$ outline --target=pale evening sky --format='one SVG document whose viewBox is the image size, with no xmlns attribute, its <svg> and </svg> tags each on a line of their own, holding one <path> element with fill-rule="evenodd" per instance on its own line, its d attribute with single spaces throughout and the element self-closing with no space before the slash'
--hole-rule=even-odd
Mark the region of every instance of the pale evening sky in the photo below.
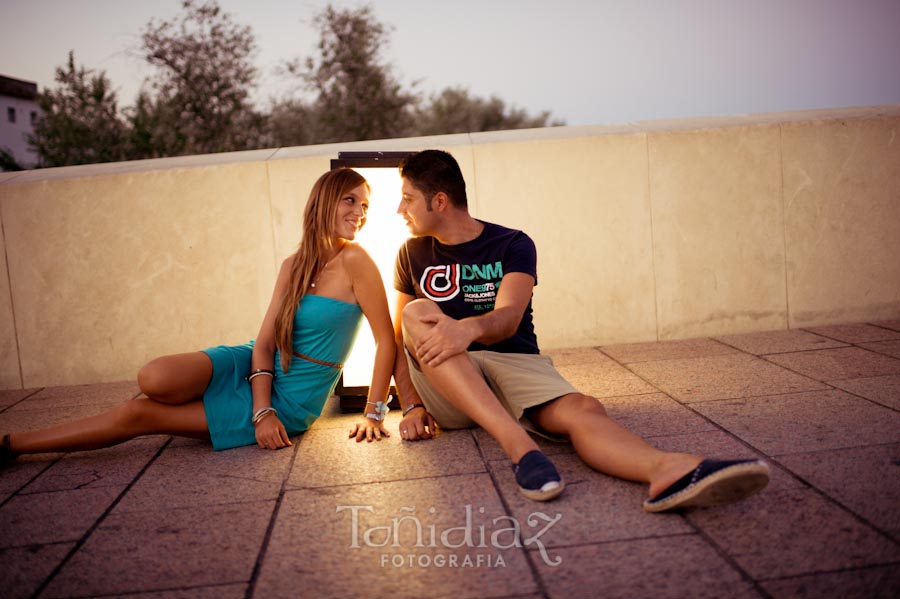
<svg viewBox="0 0 900 599">
<path fill-rule="evenodd" d="M 494 95 L 533 114 L 547 110 L 570 125 L 608 124 L 632 121 L 900 103 L 900 0 L 456 0 L 450 1 L 378 0 L 371 3 L 377 19 L 392 28 L 384 56 L 402 82 L 426 94 L 457 84 L 482 97 Z M 143 79 L 153 73 L 137 56 L 141 31 L 151 18 L 168 19 L 180 13 L 179 0 L 0 0 L 0 74 L 52 86 L 55 67 L 65 63 L 69 49 L 74 50 L 77 64 L 106 72 L 117 90 L 120 107 L 131 105 Z M 327 4 L 327 0 L 220 0 L 219 5 L 256 34 L 260 86 L 256 98 L 263 107 L 271 96 L 285 93 L 290 88 L 275 68 L 284 60 L 311 54 L 318 37 L 311 27 L 312 16 Z M 331 0 L 335 7 L 360 7 L 359 1 Z"/>
</svg>

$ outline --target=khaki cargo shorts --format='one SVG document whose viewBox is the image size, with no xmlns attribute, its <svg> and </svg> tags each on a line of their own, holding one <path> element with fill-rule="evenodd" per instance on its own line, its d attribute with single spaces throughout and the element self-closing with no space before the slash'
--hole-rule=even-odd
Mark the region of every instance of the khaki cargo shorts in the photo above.
<svg viewBox="0 0 900 599">
<path fill-rule="evenodd" d="M 529 431 L 555 441 L 567 441 L 562 437 L 539 431 L 524 413 L 528 408 L 540 405 L 570 393 L 577 393 L 576 389 L 560 375 L 553 365 L 551 357 L 539 354 L 516 354 L 487 351 L 471 351 L 466 354 L 508 413 Z M 443 396 L 432 387 L 424 374 L 407 350 L 406 354 L 411 380 L 423 402 L 440 427 L 446 430 L 476 427 L 476 423 L 449 403 Z"/>
</svg>

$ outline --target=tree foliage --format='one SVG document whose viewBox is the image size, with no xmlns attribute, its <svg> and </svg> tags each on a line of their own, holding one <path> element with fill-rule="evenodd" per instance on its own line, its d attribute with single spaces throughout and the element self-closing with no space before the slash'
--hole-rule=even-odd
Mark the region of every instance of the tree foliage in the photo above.
<svg viewBox="0 0 900 599">
<path fill-rule="evenodd" d="M 208 153 L 246 149 L 259 146 L 263 119 L 253 108 L 249 97 L 258 73 L 252 61 L 255 50 L 255 39 L 250 28 L 236 24 L 228 13 L 224 13 L 215 1 L 182 0 L 183 12 L 179 18 L 163 22 L 150 21 L 142 34 L 142 52 L 146 62 L 158 68 L 158 74 L 151 84 L 155 98 L 143 91 L 131 116 L 135 129 L 135 147 L 153 156 Z"/>
<path fill-rule="evenodd" d="M 388 29 L 376 20 L 370 7 L 340 10 L 329 5 L 313 19 L 319 33 L 318 55 L 304 60 L 302 68 L 298 60 L 288 64 L 288 71 L 300 76 L 307 90 L 316 95 L 311 107 L 316 118 L 308 120 L 316 143 L 378 139 L 401 137 L 410 131 L 416 96 L 403 90 L 390 65 L 383 60 L 380 52 L 389 45 Z"/>
<path fill-rule="evenodd" d="M 466 88 L 458 87 L 450 87 L 431 97 L 430 103 L 418 110 L 416 121 L 416 134 L 421 135 L 429 135 L 542 127 L 561 125 L 559 121 L 550 121 L 550 113 L 546 111 L 536 116 L 529 116 L 525 110 L 508 107 L 500 98 L 493 96 L 488 100 L 471 96 Z"/>
<path fill-rule="evenodd" d="M 285 72 L 299 83 L 300 94 L 272 100 L 267 112 L 259 112 L 250 99 L 259 74 L 253 62 L 256 46 L 251 27 L 239 25 L 212 0 L 182 0 L 182 11 L 175 19 L 148 22 L 141 35 L 140 56 L 156 70 L 131 106 L 119 113 L 115 92 L 105 74 L 76 67 L 71 52 L 66 66 L 56 69 L 57 88 L 38 94 L 41 111 L 30 142 L 38 153 L 41 167 L 286 146 L 559 125 L 546 111 L 534 116 L 508 105 L 494 95 L 487 99 L 474 96 L 464 87 L 449 87 L 423 101 L 412 85 L 406 90 L 382 54 L 389 45 L 389 27 L 377 21 L 370 6 L 354 9 L 336 9 L 330 4 L 312 19 L 319 37 L 314 55 L 287 62 Z"/>
<path fill-rule="evenodd" d="M 6 147 L 0 147 L 0 171 L 6 172 L 9 171 L 19 171 L 24 170 L 24 167 L 19 164 L 10 149 Z"/>
<path fill-rule="evenodd" d="M 317 133 L 319 129 L 318 114 L 313 106 L 298 99 L 277 100 L 273 105 L 268 120 L 269 139 L 274 147 L 302 146 L 318 143 L 321 139 Z"/>
<path fill-rule="evenodd" d="M 70 51 L 66 67 L 57 67 L 55 75 L 56 88 L 39 92 L 36 101 L 41 111 L 28 142 L 37 151 L 40 166 L 49 167 L 115 161 L 125 159 L 125 145 L 126 127 L 118 111 L 116 95 L 104 72 L 97 73 L 75 65 L 74 52 Z"/>
</svg>

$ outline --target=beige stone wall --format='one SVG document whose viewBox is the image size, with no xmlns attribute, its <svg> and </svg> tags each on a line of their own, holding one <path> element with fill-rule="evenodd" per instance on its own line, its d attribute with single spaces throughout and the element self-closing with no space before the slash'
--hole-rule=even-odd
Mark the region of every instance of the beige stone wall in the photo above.
<svg viewBox="0 0 900 599">
<path fill-rule="evenodd" d="M 788 122 L 783 128 L 785 237 L 787 241 L 786 262 L 790 328 L 871 319 L 896 319 L 900 313 L 900 138 L 900 118 L 863 120 L 833 120 L 812 125 Z"/>
<path fill-rule="evenodd" d="M 523 229 L 533 237 L 539 250 L 539 281 L 534 302 L 540 340 L 545 348 L 706 336 L 864 320 L 900 318 L 900 105 L 857 109 L 602 127 L 573 127 L 329 145 L 0 174 L 0 388 L 25 388 L 131 379 L 142 363 L 157 355 L 252 339 L 269 300 L 278 264 L 297 246 L 300 219 L 310 186 L 339 151 L 447 149 L 457 157 L 467 179 L 473 215 Z"/>
</svg>

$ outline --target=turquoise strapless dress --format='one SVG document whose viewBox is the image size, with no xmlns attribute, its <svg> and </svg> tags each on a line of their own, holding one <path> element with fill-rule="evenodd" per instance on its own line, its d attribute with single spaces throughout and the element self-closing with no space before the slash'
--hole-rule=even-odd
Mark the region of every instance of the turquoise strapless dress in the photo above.
<svg viewBox="0 0 900 599">
<path fill-rule="evenodd" d="M 322 296 L 304 295 L 296 309 L 293 336 L 293 355 L 288 372 L 282 372 L 279 351 L 275 352 L 272 403 L 289 436 L 294 436 L 307 429 L 321 413 L 326 401 L 333 393 L 341 373 L 340 365 L 344 364 L 354 343 L 362 318 L 361 308 L 357 305 Z M 253 409 L 251 389 L 245 378 L 250 372 L 254 341 L 239 346 L 218 346 L 203 350 L 212 360 L 213 374 L 203 398 L 204 406 L 214 450 L 256 444 L 255 430 L 251 421 Z M 297 357 L 297 353 L 316 361 Z"/>
</svg>

